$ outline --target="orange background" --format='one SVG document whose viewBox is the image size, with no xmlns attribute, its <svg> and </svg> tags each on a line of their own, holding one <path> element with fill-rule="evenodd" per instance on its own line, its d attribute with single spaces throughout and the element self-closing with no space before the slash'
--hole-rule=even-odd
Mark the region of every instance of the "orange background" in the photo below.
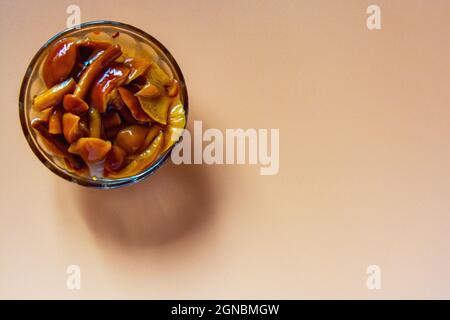
<svg viewBox="0 0 450 320">
<path fill-rule="evenodd" d="M 141 1 L 0 1 L 1 68 L 0 86 L 2 103 L 0 190 L 0 298 L 450 298 L 450 68 L 450 1 Z M 190 127 L 193 120 L 203 120 L 204 128 L 280 128 L 280 170 L 277 176 L 260 176 L 258 166 L 245 165 L 211 166 L 165 166 L 153 176 L 137 185 L 113 191 L 91 190 L 66 182 L 46 169 L 32 153 L 20 129 L 17 103 L 20 84 L 28 62 L 43 43 L 65 27 L 67 5 L 75 3 L 81 7 L 82 22 L 103 19 L 128 22 L 150 33 L 166 45 L 178 61 L 184 73 L 190 96 Z M 370 3 L 381 6 L 382 30 L 370 31 L 366 28 L 366 8 Z M 66 267 L 72 264 L 81 266 L 81 291 L 71 291 L 66 288 Z M 382 269 L 382 290 L 366 289 L 366 268 L 373 263 Z"/>
</svg>

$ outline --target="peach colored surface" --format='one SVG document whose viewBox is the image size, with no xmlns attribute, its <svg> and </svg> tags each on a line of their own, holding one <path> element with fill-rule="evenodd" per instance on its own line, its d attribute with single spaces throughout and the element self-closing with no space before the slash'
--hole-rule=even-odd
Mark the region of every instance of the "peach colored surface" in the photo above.
<svg viewBox="0 0 450 320">
<path fill-rule="evenodd" d="M 450 298 L 450 1 L 51 1 L 0 1 L 1 76 L 0 81 L 2 107 L 0 189 L 0 298 L 445 298 Z M 65 27 L 67 5 L 76 3 L 81 7 L 83 21 L 106 19 L 130 23 L 155 36 L 169 48 L 184 71 L 190 96 L 190 127 L 194 119 L 203 120 L 205 127 L 228 128 L 280 128 L 280 170 L 277 176 L 260 176 L 257 166 L 165 166 L 149 179 L 134 186 L 112 191 L 89 190 L 62 180 L 44 167 L 30 150 L 20 128 L 17 103 L 21 80 L 32 56 L 47 39 Z M 374 2 L 382 8 L 382 30 L 370 32 L 366 27 L 366 7 Z M 82 290 L 66 290 L 66 268 L 73 263 L 82 267 Z M 366 288 L 366 268 L 375 263 L 382 269 L 382 290 L 371 291 Z"/>
</svg>

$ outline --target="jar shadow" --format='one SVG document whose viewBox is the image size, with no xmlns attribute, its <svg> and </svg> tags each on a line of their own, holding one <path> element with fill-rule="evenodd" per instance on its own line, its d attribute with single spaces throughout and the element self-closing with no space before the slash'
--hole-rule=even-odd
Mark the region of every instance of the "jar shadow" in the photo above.
<svg viewBox="0 0 450 320">
<path fill-rule="evenodd" d="M 151 176 L 137 184 L 112 190 L 103 190 L 80 188 L 78 201 L 82 216 L 99 241 L 118 244 L 128 248 L 140 248 L 156 246 L 172 243 L 179 239 L 194 233 L 210 219 L 213 213 L 213 197 L 205 167 L 197 165 L 173 165 L 169 160 L 166 164 Z"/>
</svg>

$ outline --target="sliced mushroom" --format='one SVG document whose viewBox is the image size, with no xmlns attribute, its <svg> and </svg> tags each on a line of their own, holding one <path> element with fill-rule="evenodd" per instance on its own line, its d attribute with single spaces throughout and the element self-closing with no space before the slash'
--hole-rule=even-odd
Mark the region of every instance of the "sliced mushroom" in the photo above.
<svg viewBox="0 0 450 320">
<path fill-rule="evenodd" d="M 133 93 L 126 89 L 127 88 L 120 87 L 119 86 L 118 91 L 122 100 L 129 110 L 134 118 L 139 121 L 146 122 L 150 121 L 151 120 L 147 114 L 143 111 L 138 100 L 133 94 Z"/>
<path fill-rule="evenodd" d="M 129 58 L 125 59 L 124 64 L 131 68 L 131 71 L 128 77 L 127 83 L 129 83 L 145 73 L 151 64 L 151 61 L 147 59 L 136 57 L 132 57 L 134 58 Z"/>
<path fill-rule="evenodd" d="M 71 113 L 65 113 L 62 118 L 63 130 L 63 134 L 65 138 L 68 143 L 71 143 L 75 141 L 84 136 L 84 131 L 81 129 L 80 124 L 80 117 Z"/>
<path fill-rule="evenodd" d="M 165 95 L 153 98 L 138 96 L 137 97 L 139 101 L 140 105 L 145 113 L 153 120 L 164 125 L 168 124 L 167 123 L 168 111 L 170 106 L 172 102 L 172 98 Z"/>
<path fill-rule="evenodd" d="M 90 94 L 90 103 L 91 107 L 95 108 L 101 113 L 105 112 L 110 98 L 110 94 L 114 88 L 116 88 L 125 83 L 130 70 L 129 68 L 122 64 L 114 63 L 98 78 L 92 88 Z"/>
<path fill-rule="evenodd" d="M 42 75 L 47 87 L 51 87 L 67 78 L 71 72 L 75 64 L 77 53 L 76 42 L 74 38 L 66 38 L 57 42 L 51 47 L 47 56 L 43 64 Z"/>
<path fill-rule="evenodd" d="M 157 97 L 161 95 L 161 90 L 156 86 L 154 84 L 148 83 L 140 90 L 136 93 L 136 96 L 140 96 L 149 98 L 153 98 Z"/>
<path fill-rule="evenodd" d="M 167 150 L 180 139 L 186 125 L 186 116 L 185 111 L 182 104 L 179 100 L 175 100 L 170 109 L 167 126 L 165 132 L 165 143 L 162 152 L 164 152 Z"/>
<path fill-rule="evenodd" d="M 73 78 L 70 78 L 52 87 L 43 93 L 37 96 L 33 100 L 33 108 L 40 111 L 58 104 L 62 101 L 64 96 L 69 93 L 73 92 L 75 90 L 76 84 Z"/>
<path fill-rule="evenodd" d="M 163 88 L 170 85 L 170 78 L 163 69 L 159 66 L 157 62 L 153 61 L 153 62 L 149 68 L 147 74 L 147 78 L 148 82 L 160 88 Z"/>
<path fill-rule="evenodd" d="M 77 154 L 86 162 L 90 163 L 97 162 L 104 159 L 110 150 L 111 148 L 111 142 L 96 138 L 92 138 L 81 138 L 76 141 L 70 145 L 68 151 L 72 153 Z"/>
</svg>

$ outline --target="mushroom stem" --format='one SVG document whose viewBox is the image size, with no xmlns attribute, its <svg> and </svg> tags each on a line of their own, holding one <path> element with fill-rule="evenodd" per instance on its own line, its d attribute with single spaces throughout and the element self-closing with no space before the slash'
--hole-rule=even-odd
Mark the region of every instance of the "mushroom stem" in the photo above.
<svg viewBox="0 0 450 320">
<path fill-rule="evenodd" d="M 35 97 L 33 101 L 33 106 L 36 110 L 41 111 L 45 109 L 53 106 L 61 102 L 65 94 L 72 93 L 75 88 L 76 84 L 73 78 L 64 81 L 52 87 L 43 93 Z"/>
<path fill-rule="evenodd" d="M 101 117 L 99 111 L 95 108 L 90 108 L 89 111 L 89 125 L 90 137 L 95 138 L 100 138 L 101 136 Z"/>
</svg>

